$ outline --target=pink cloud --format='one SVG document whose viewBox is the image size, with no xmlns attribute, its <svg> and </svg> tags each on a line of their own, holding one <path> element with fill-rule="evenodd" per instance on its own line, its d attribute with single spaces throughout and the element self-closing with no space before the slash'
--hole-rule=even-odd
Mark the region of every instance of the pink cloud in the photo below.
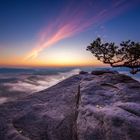
<svg viewBox="0 0 140 140">
<path fill-rule="evenodd" d="M 111 1 L 108 3 L 107 2 L 105 7 L 104 3 L 95 1 L 89 0 L 84 0 L 78 5 L 74 5 L 74 3 L 71 3 L 67 6 L 66 7 L 57 18 L 56 18 L 48 25 L 47 26 L 40 35 L 40 38 L 36 47 L 27 55 L 25 59 L 28 60 L 26 59 L 36 58 L 39 54 L 42 51 L 46 48 L 51 46 L 58 42 L 59 41 L 69 37 L 73 36 L 86 30 L 90 27 L 93 26 L 93 27 L 96 25 L 106 21 L 121 13 L 125 10 L 130 6 L 130 3 L 128 1 L 124 0 L 118 0 L 117 2 L 113 0 L 109 0 Z"/>
</svg>

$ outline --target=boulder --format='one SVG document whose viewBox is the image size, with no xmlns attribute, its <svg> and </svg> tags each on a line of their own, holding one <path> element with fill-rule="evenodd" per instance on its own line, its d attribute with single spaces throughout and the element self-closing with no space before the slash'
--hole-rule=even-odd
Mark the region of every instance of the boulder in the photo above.
<svg viewBox="0 0 140 140">
<path fill-rule="evenodd" d="M 91 74 L 96 75 L 101 75 L 107 73 L 118 74 L 118 72 L 116 71 L 104 70 L 95 70 L 91 72 Z"/>
<path fill-rule="evenodd" d="M 67 79 L 50 88 L 28 96 L 24 98 L 17 101 L 5 103 L 0 106 L 0 140 L 139 140 L 140 136 L 140 83 L 125 75 L 120 74 L 112 72 L 99 75 L 85 74 L 77 75 Z"/>
<path fill-rule="evenodd" d="M 80 71 L 79 74 L 88 74 L 88 72 L 84 71 Z"/>
</svg>

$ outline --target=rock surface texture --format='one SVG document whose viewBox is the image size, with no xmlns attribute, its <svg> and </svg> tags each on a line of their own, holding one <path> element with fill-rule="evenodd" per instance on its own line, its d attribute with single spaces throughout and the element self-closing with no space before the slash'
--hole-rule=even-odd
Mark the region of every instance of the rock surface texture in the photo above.
<svg viewBox="0 0 140 140">
<path fill-rule="evenodd" d="M 61 82 L 58 84 L 50 88 L 26 97 L 26 98 L 17 101 L 6 103 L 0 106 L 0 140 L 139 140 L 140 138 L 140 83 L 127 76 L 120 74 L 116 72 L 105 72 L 94 72 L 91 74 L 86 73 L 74 76 Z"/>
</svg>

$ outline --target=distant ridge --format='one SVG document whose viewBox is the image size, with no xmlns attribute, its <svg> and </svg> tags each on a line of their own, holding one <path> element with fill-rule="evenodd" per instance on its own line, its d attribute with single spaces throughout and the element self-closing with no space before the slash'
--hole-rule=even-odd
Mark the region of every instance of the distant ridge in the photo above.
<svg viewBox="0 0 140 140">
<path fill-rule="evenodd" d="M 30 72 L 34 72 L 35 70 L 34 69 L 30 69 L 20 68 L 0 68 L 0 73 L 19 73 Z"/>
</svg>

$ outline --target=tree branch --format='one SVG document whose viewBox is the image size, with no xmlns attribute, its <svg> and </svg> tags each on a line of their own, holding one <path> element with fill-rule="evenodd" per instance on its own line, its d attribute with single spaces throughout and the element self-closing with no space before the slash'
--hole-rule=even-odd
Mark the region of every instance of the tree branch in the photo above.
<svg viewBox="0 0 140 140">
<path fill-rule="evenodd" d="M 87 47 L 87 50 L 91 52 L 96 58 L 106 64 L 110 64 L 113 67 L 125 67 L 133 69 L 130 72 L 134 74 L 135 74 L 140 71 L 140 43 L 138 42 L 136 43 L 129 40 L 130 41 L 125 41 L 121 43 L 120 42 L 120 46 L 116 46 L 115 43 L 102 43 L 100 38 L 97 38 L 96 40 Z"/>
</svg>

